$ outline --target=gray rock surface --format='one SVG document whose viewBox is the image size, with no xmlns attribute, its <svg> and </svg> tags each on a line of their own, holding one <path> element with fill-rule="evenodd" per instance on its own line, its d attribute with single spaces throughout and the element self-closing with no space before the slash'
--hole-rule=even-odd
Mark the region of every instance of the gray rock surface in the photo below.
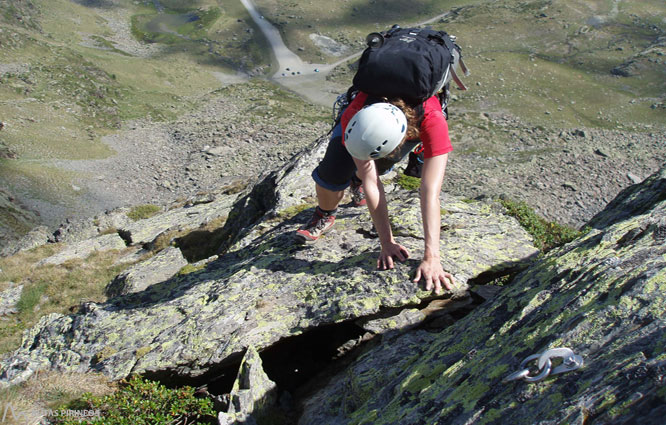
<svg viewBox="0 0 666 425">
<path fill-rule="evenodd" d="M 250 346 L 245 353 L 230 395 L 230 402 L 228 412 L 219 412 L 218 419 L 220 425 L 248 425 L 267 418 L 270 414 L 270 409 L 277 403 L 277 386 L 264 372 L 261 358 L 255 348 Z"/>
<path fill-rule="evenodd" d="M 51 234 L 46 226 L 37 226 L 17 241 L 4 247 L 0 252 L 0 256 L 6 256 L 13 255 L 19 252 L 29 250 L 48 243 L 49 238 Z"/>
<path fill-rule="evenodd" d="M 63 250 L 52 256 L 46 258 L 37 263 L 37 266 L 48 265 L 60 265 L 69 260 L 84 259 L 94 252 L 99 251 L 121 250 L 126 248 L 125 241 L 117 234 L 108 234 L 99 236 L 77 243 L 66 246 Z"/>
<path fill-rule="evenodd" d="M 416 331 L 385 341 L 368 351 L 304 403 L 304 413 L 298 424 L 412 424 L 435 423 L 465 424 L 476 423 L 500 424 L 567 423 L 660 424 L 666 412 L 666 393 L 663 388 L 666 364 L 666 201 L 664 188 L 666 173 L 666 167 L 642 184 L 627 189 L 593 221 L 593 229 L 583 237 L 551 252 L 519 275 L 508 287 L 461 320 L 439 333 Z M 549 377 L 542 382 L 502 381 L 511 374 L 521 370 L 520 364 L 527 356 L 564 345 L 583 357 L 584 366 L 577 370 Z"/>
<path fill-rule="evenodd" d="M 119 228 L 120 235 L 126 240 L 128 244 L 151 244 L 159 235 L 169 232 L 181 232 L 190 229 L 195 229 L 205 225 L 216 219 L 225 219 L 229 212 L 235 200 L 235 196 L 231 195 L 223 195 L 209 202 L 200 203 L 195 205 L 186 205 L 185 207 L 172 209 L 164 213 L 148 218 L 129 223 Z"/>
<path fill-rule="evenodd" d="M 109 297 L 113 297 L 142 291 L 154 284 L 165 281 L 173 276 L 183 267 L 188 264 L 187 260 L 184 258 L 180 249 L 176 247 L 168 247 L 152 257 L 135 265 L 124 271 L 113 279 L 106 287 L 105 292 Z"/>
<path fill-rule="evenodd" d="M 239 198 L 231 209 L 227 223 L 230 250 L 200 270 L 153 285 L 141 292 L 116 298 L 104 304 L 85 303 L 78 315 L 47 315 L 33 328 L 25 332 L 21 347 L 1 364 L 2 384 L 16 383 L 40 368 L 76 371 L 100 371 L 115 379 L 142 372 L 194 378 L 212 376 L 224 365 L 238 360 L 248 345 L 260 350 L 286 337 L 300 334 L 315 327 L 376 314 L 383 309 L 412 305 L 433 297 L 409 279 L 422 253 L 423 246 L 419 202 L 416 194 L 396 187 L 389 197 L 395 237 L 409 249 L 413 257 L 392 271 L 381 272 L 375 269 L 379 245 L 373 234 L 367 208 L 341 208 L 335 229 L 313 247 L 294 244 L 293 233 L 312 213 L 311 208 L 295 215 L 288 209 L 273 214 L 277 199 L 284 199 L 293 192 L 293 179 L 302 179 L 299 169 L 314 161 L 309 157 L 297 157 L 282 170 L 271 174 Z M 503 274 L 522 268 L 536 252 L 530 236 L 494 203 L 469 202 L 442 194 L 443 207 L 441 245 L 444 266 L 457 278 L 456 294 L 466 289 L 468 280 L 487 272 Z M 289 205 L 307 202 L 294 196 Z M 176 215 L 191 209 L 184 208 L 166 213 Z"/>
<path fill-rule="evenodd" d="M 18 313 L 17 304 L 20 299 L 23 287 L 23 285 L 16 285 L 11 282 L 9 287 L 0 293 L 0 316 L 14 314 Z"/>
</svg>

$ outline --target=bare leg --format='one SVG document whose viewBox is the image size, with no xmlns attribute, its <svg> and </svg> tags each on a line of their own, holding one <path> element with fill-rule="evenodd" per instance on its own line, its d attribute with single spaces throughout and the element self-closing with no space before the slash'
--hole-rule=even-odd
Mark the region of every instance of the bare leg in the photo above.
<svg viewBox="0 0 666 425">
<path fill-rule="evenodd" d="M 328 211 L 333 210 L 337 208 L 344 194 L 344 191 L 332 191 L 323 187 L 316 183 L 316 191 L 318 202 L 319 208 Z"/>
</svg>

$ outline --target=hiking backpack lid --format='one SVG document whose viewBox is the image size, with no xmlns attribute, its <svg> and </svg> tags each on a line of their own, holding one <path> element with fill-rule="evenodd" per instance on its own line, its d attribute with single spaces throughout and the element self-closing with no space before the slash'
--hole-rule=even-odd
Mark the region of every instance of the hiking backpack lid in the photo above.
<svg viewBox="0 0 666 425">
<path fill-rule="evenodd" d="M 419 103 L 436 94 L 444 87 L 447 82 L 453 79 L 461 90 L 467 90 L 455 71 L 458 66 L 467 75 L 469 74 L 462 60 L 461 49 L 455 42 L 455 38 L 442 31 L 436 31 L 429 28 L 401 28 L 395 24 L 392 29 L 384 33 L 370 33 L 366 39 L 368 46 L 360 58 L 358 70 L 353 79 L 353 87 L 372 95 L 393 98 L 401 98 L 413 104 Z"/>
</svg>

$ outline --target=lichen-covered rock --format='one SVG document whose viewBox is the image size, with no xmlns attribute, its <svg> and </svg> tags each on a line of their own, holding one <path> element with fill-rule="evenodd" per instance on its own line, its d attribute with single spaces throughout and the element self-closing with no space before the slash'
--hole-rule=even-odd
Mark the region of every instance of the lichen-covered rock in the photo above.
<svg viewBox="0 0 666 425">
<path fill-rule="evenodd" d="M 303 178 L 291 165 L 271 175 L 249 192 L 240 195 L 225 225 L 231 228 L 243 222 L 251 225 L 230 251 L 200 270 L 155 284 L 140 292 L 115 298 L 104 304 L 86 303 L 78 314 L 68 316 L 50 315 L 26 332 L 21 347 L 0 365 L 0 380 L 6 384 L 25 378 L 32 371 L 46 368 L 77 371 L 97 370 L 117 379 L 134 372 L 151 372 L 152 376 L 211 377 L 224 366 L 240 360 L 240 356 L 250 344 L 260 350 L 286 337 L 300 334 L 311 328 L 375 314 L 384 308 L 411 305 L 433 296 L 410 280 L 422 254 L 423 245 L 418 198 L 415 193 L 396 188 L 389 196 L 396 238 L 410 250 L 412 258 L 390 271 L 376 271 L 379 244 L 371 229 L 370 218 L 366 208 L 341 207 L 334 229 L 314 246 L 294 244 L 293 233 L 312 213 L 311 208 L 292 217 L 268 214 L 287 187 L 294 187 L 292 179 Z M 492 204 L 464 202 L 460 199 L 441 195 L 445 213 L 442 217 L 441 250 L 444 265 L 456 278 L 458 292 L 466 290 L 468 280 L 491 270 L 501 274 L 520 268 L 537 252 L 530 237 L 517 223 Z M 144 232 L 140 240 L 149 241 L 157 235 L 157 230 Z M 314 195 L 313 185 L 308 181 L 309 197 Z M 252 222 L 249 217 L 259 217 L 259 223 Z M 237 239 L 230 229 L 230 240 Z"/>
<path fill-rule="evenodd" d="M 141 292 L 151 285 L 164 281 L 172 277 L 183 267 L 188 264 L 180 249 L 176 247 L 168 247 L 152 257 L 142 262 L 138 263 L 116 276 L 106 287 L 105 292 L 109 297 L 113 297 L 132 293 Z"/>
<path fill-rule="evenodd" d="M 411 332 L 372 348 L 307 402 L 299 424 L 420 424 L 429 423 L 466 424 L 510 424 L 663 423 L 666 407 L 666 203 L 664 188 L 666 168 L 641 184 L 627 189 L 597 218 L 594 228 L 580 239 L 553 251 L 523 272 L 496 297 L 440 333 Z M 504 378 L 520 369 L 520 364 L 527 356 L 564 345 L 584 358 L 584 366 L 578 370 L 550 377 L 538 383 L 519 381 L 503 382 Z"/>
<path fill-rule="evenodd" d="M 631 186 L 620 193 L 608 206 L 608 207 L 593 217 L 587 225 L 596 228 L 603 228 L 622 220 L 645 213 L 654 207 L 658 202 L 666 200 L 666 166 L 659 171 L 655 173 L 640 184 Z"/>
<path fill-rule="evenodd" d="M 18 313 L 17 304 L 22 294 L 23 285 L 16 285 L 10 282 L 10 286 L 4 290 L 0 292 L 0 317 L 3 316 Z"/>
<path fill-rule="evenodd" d="M 270 414 L 269 410 L 277 403 L 277 385 L 269 379 L 263 369 L 261 358 L 255 348 L 250 345 L 244 356 L 235 382 L 231 391 L 229 408 L 227 412 L 220 412 L 218 418 L 220 425 L 247 425 L 249 421 L 266 417 Z"/>
</svg>

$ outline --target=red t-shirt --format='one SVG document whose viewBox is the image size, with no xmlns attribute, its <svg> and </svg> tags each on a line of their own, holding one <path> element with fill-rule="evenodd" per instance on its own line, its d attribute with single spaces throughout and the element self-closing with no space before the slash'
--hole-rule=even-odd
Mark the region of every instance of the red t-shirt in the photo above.
<svg viewBox="0 0 666 425">
<path fill-rule="evenodd" d="M 436 96 L 432 96 L 424 102 L 424 116 L 420 128 L 420 139 L 423 145 L 425 158 L 430 158 L 448 153 L 453 150 L 450 140 L 448 130 L 448 125 L 442 111 L 440 103 Z M 365 105 L 368 95 L 363 92 L 359 92 L 346 109 L 341 118 L 341 122 L 343 138 L 343 144 L 346 126 L 355 114 Z"/>
</svg>

